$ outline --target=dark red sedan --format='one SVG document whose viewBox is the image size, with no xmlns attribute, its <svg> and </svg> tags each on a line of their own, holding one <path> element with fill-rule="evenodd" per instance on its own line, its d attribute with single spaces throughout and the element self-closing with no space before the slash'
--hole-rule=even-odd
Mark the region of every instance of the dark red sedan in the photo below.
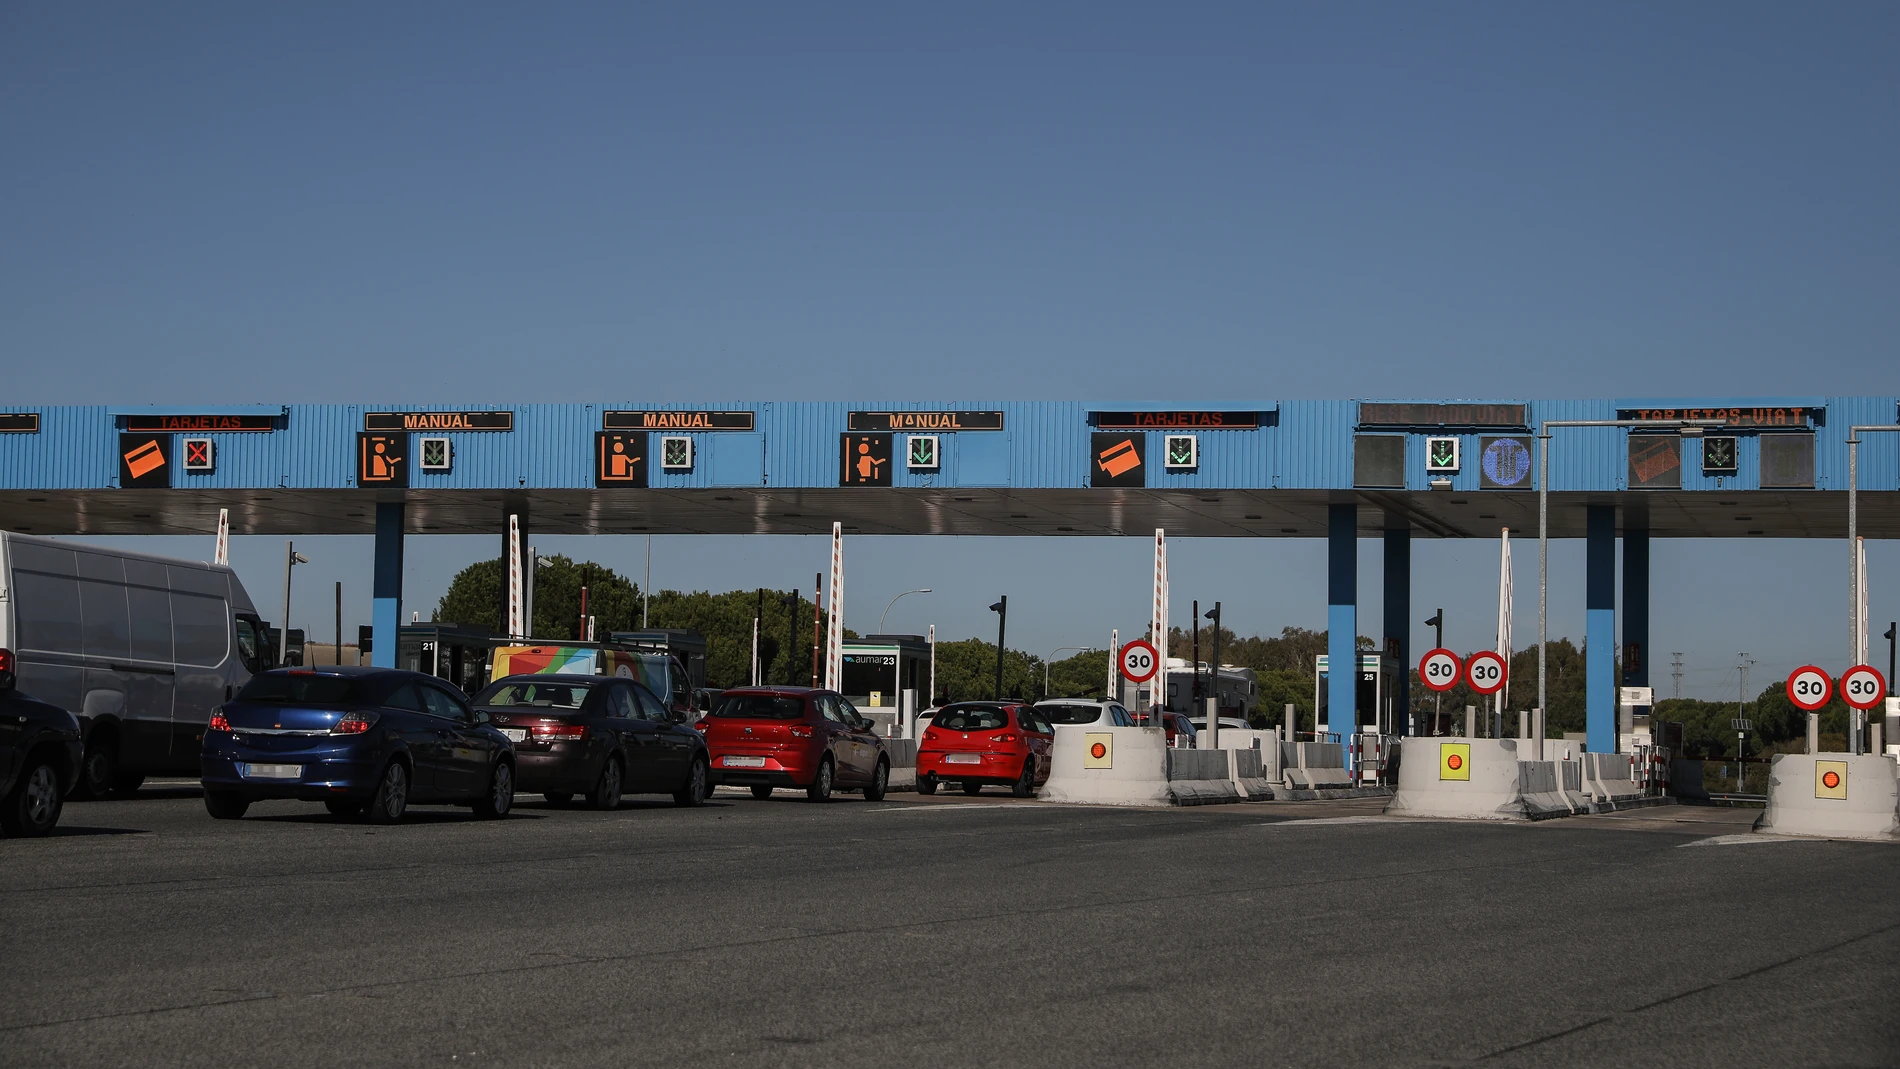
<svg viewBox="0 0 1900 1069">
<path fill-rule="evenodd" d="M 949 705 L 939 710 L 920 741 L 916 768 L 918 793 L 933 794 L 942 780 L 959 781 L 965 794 L 976 795 L 985 784 L 1009 786 L 1016 797 L 1030 797 L 1049 779 L 1054 728 L 1034 707 L 1015 703 L 968 702 Z"/>
<path fill-rule="evenodd" d="M 716 784 L 748 786 L 756 798 L 768 798 L 776 787 L 801 789 L 814 801 L 826 801 L 834 790 L 861 790 L 868 801 L 884 798 L 891 765 L 882 740 L 848 700 L 835 692 L 801 687 L 753 687 L 725 691 L 711 712 L 695 725 L 704 735 L 711 757 L 711 772 Z"/>
</svg>

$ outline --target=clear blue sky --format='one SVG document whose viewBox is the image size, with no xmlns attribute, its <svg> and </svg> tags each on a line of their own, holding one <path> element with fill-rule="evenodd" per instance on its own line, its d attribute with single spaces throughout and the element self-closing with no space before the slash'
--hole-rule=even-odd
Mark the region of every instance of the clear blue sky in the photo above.
<svg viewBox="0 0 1900 1069">
<path fill-rule="evenodd" d="M 0 5 L 0 357 L 7 401 L 90 402 L 1050 397 L 1731 395 L 1891 392 L 1900 314 L 1900 66 L 1892 59 L 1900 8 L 1884 4 L 994 5 L 181 4 Z M 1024 646 L 1041 651 L 1144 620 L 1145 545 L 860 539 L 846 616 L 869 627 L 891 593 L 928 584 L 890 623 L 967 635 L 989 627 L 983 604 L 1008 589 Z M 1778 675 L 1796 659 L 1840 660 L 1845 547 L 1732 542 L 1658 547 L 1656 649 L 1689 651 L 1688 693 L 1728 693 L 1740 648 Z M 1224 601 L 1245 630 L 1324 623 L 1318 544 L 1212 542 L 1177 547 L 1175 591 Z M 804 539 L 657 539 L 655 585 L 720 587 L 809 581 L 824 552 Z M 1451 608 L 1459 646 L 1484 642 L 1495 597 L 1495 545 L 1423 547 L 1415 603 Z M 351 583 L 346 625 L 366 615 L 367 540 L 315 540 L 299 584 Z M 412 552 L 410 604 L 428 608 L 454 569 L 493 546 L 443 539 L 439 552 Z M 1582 632 L 1577 546 L 1558 548 L 1552 634 Z M 1871 567 L 1876 618 L 1899 615 L 1900 557 L 1876 546 Z M 281 541 L 253 539 L 237 549 L 248 586 L 274 592 Z M 555 545 L 638 572 L 643 543 L 604 539 Z M 1534 546 L 1519 545 L 1519 592 L 1534 595 Z M 1377 559 L 1370 544 L 1361 583 L 1377 591 Z"/>
</svg>

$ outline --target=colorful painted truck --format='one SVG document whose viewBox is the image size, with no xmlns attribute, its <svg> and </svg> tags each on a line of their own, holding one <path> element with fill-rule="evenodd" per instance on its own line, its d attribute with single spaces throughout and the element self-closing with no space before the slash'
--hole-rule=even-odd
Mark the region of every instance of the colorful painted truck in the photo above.
<svg viewBox="0 0 1900 1069">
<path fill-rule="evenodd" d="M 607 675 L 638 680 L 677 712 L 690 715 L 692 684 L 682 662 L 672 655 L 598 643 L 568 643 L 560 644 L 503 645 L 493 649 L 489 675 L 490 682 L 511 675 L 536 674 L 565 675 Z"/>
</svg>

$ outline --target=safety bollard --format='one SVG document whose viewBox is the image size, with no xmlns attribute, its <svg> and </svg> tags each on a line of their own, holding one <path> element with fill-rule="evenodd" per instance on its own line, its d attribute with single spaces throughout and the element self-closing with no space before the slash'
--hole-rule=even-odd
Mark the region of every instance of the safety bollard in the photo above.
<svg viewBox="0 0 1900 1069">
<path fill-rule="evenodd" d="M 1464 735 L 1468 738 L 1475 737 L 1476 723 L 1476 707 L 1468 704 L 1465 708 L 1465 730 Z"/>
<path fill-rule="evenodd" d="M 1812 755 L 1819 753 L 1819 714 L 1810 712 L 1807 718 L 1807 754 Z"/>
</svg>

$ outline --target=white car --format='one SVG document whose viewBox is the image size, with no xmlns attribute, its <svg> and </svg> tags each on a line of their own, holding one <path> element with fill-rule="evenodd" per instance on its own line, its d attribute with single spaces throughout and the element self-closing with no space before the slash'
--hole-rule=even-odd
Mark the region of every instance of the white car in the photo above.
<svg viewBox="0 0 1900 1069">
<path fill-rule="evenodd" d="M 1243 719 L 1223 716 L 1218 719 L 1220 730 L 1239 729 L 1251 729 L 1252 725 Z M 1204 732 L 1207 728 L 1207 717 L 1201 716 L 1190 721 L 1197 731 Z"/>
<path fill-rule="evenodd" d="M 1035 704 L 1034 709 L 1054 725 L 1134 726 L 1134 720 L 1121 705 L 1115 702 L 1074 699 L 1046 699 Z"/>
</svg>

